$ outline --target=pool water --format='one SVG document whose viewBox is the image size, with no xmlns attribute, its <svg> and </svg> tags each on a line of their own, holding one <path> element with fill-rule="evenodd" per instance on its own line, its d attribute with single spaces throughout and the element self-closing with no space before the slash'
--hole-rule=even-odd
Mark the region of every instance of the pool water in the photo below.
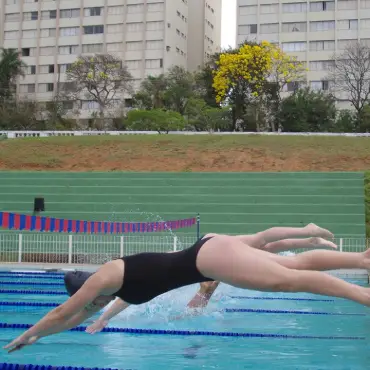
<svg viewBox="0 0 370 370">
<path fill-rule="evenodd" d="M 241 290 L 221 284 L 202 316 L 178 318 L 184 312 L 184 308 L 197 290 L 197 286 L 189 286 L 166 294 L 145 305 L 129 308 L 111 321 L 110 327 L 225 332 L 279 334 L 302 336 L 349 337 L 365 337 L 365 340 L 253 338 L 237 337 L 152 335 L 141 334 L 103 333 L 92 335 L 82 332 L 68 332 L 44 338 L 34 345 L 12 354 L 0 352 L 0 362 L 28 364 L 126 369 L 250 369 L 347 369 L 356 370 L 369 368 L 370 358 L 367 339 L 370 328 L 370 316 L 308 315 L 287 313 L 225 312 L 226 309 L 255 309 L 289 311 L 299 310 L 334 313 L 369 314 L 370 310 L 358 304 L 339 299 L 329 302 L 240 299 L 233 296 L 292 298 L 333 299 L 305 294 L 271 294 Z M 11 277 L 0 276 L 1 289 L 53 291 L 64 291 L 61 279 L 51 280 L 34 277 Z M 51 309 L 42 307 L 0 306 L 0 323 L 33 324 Z M 17 294 L 0 293 L 0 302 L 48 302 L 61 303 L 68 297 L 63 295 L 34 295 L 25 293 Z M 21 329 L 0 329 L 0 340 L 2 347 L 22 333 Z M 60 285 L 46 286 L 32 285 L 41 282 L 54 282 Z M 366 281 L 351 281 L 364 286 Z M 28 284 L 17 285 L 13 282 L 24 282 Z M 2 284 L 6 281 L 14 284 Z"/>
</svg>

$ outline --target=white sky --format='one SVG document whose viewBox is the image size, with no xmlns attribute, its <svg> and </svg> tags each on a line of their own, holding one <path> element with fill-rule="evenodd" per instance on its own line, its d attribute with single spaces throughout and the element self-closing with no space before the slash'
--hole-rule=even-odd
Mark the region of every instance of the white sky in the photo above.
<svg viewBox="0 0 370 370">
<path fill-rule="evenodd" d="M 223 48 L 227 48 L 229 46 L 235 47 L 236 29 L 236 0 L 222 0 L 222 38 L 221 45 Z"/>
</svg>

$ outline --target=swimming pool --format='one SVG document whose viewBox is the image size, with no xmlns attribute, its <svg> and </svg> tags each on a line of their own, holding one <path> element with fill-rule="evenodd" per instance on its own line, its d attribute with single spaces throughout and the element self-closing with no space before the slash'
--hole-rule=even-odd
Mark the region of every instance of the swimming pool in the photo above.
<svg viewBox="0 0 370 370">
<path fill-rule="evenodd" d="M 60 366 L 72 366 L 89 368 L 144 369 L 158 370 L 163 368 L 178 369 L 339 369 L 368 369 L 369 365 L 367 335 L 369 331 L 369 309 L 348 301 L 304 294 L 272 294 L 247 291 L 221 285 L 204 313 L 199 317 L 174 318 L 184 312 L 184 307 L 197 290 L 197 286 L 190 286 L 166 294 L 143 306 L 132 307 L 111 321 L 110 327 L 148 329 L 162 329 L 170 331 L 252 333 L 293 335 L 299 338 L 253 337 L 224 337 L 213 335 L 178 335 L 174 332 L 170 335 L 114 333 L 100 333 L 93 336 L 83 332 L 68 332 L 45 338 L 35 345 L 9 355 L 3 350 L 0 355 L 0 362 Z M 32 324 L 52 308 L 9 305 L 18 302 L 25 304 L 40 303 L 62 303 L 68 296 L 43 294 L 48 291 L 64 292 L 61 275 L 20 275 L 0 271 L 0 322 L 11 324 Z M 2 346 L 22 333 L 22 329 L 0 328 L 0 341 Z M 357 284 L 365 285 L 365 280 L 350 280 Z M 335 337 L 352 337 L 349 339 L 335 339 Z M 317 314 L 302 314 L 301 310 Z M 27 294 L 36 290 L 40 294 Z"/>
</svg>

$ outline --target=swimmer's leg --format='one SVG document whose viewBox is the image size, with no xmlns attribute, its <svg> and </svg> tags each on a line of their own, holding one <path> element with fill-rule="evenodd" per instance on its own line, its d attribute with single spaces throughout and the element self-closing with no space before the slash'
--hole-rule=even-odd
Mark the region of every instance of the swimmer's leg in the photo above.
<svg viewBox="0 0 370 370">
<path fill-rule="evenodd" d="M 326 248 L 337 249 L 337 245 L 330 241 L 321 238 L 315 237 L 305 239 L 288 239 L 270 243 L 267 244 L 260 249 L 267 251 L 271 253 L 276 253 L 293 250 L 294 249 L 307 249 Z M 254 245 L 249 245 L 252 246 Z"/>
<path fill-rule="evenodd" d="M 240 288 L 274 292 L 303 292 L 345 298 L 365 305 L 370 307 L 370 289 L 351 284 L 328 274 L 316 271 L 298 270 L 285 267 L 270 258 L 266 258 L 263 254 L 271 255 L 271 257 L 290 258 L 288 257 L 278 256 L 251 248 L 229 237 L 215 238 L 206 243 L 199 252 L 197 260 L 197 265 L 200 272 L 205 276 Z M 335 254 L 342 255 L 340 252 L 318 251 Z"/>
<path fill-rule="evenodd" d="M 309 238 L 314 237 L 328 239 L 332 239 L 334 238 L 333 234 L 329 231 L 318 226 L 314 224 L 309 224 L 304 227 L 300 228 L 288 227 L 274 227 L 261 232 L 257 233 L 253 235 L 240 235 L 235 237 L 244 243 L 253 247 L 260 249 L 267 245 L 267 244 L 287 239 L 304 238 Z"/>
</svg>

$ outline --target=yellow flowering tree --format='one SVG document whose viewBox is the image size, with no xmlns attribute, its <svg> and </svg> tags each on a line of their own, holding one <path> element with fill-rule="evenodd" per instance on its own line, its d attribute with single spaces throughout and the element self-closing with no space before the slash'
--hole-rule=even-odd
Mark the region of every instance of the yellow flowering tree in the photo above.
<svg viewBox="0 0 370 370">
<path fill-rule="evenodd" d="M 118 103 L 123 100 L 123 93 L 127 92 L 131 94 L 132 90 L 131 82 L 133 78 L 120 59 L 108 54 L 101 54 L 92 56 L 80 56 L 70 67 L 67 71 L 67 80 L 69 83 L 65 84 L 67 89 L 66 93 L 70 99 L 80 101 L 84 100 L 96 103 L 97 110 L 92 109 L 92 117 L 99 117 L 104 123 L 104 119 L 113 113 L 112 108 L 116 108 Z"/>
<path fill-rule="evenodd" d="M 213 87 L 216 93 L 216 99 L 218 103 L 223 103 L 228 102 L 231 106 L 233 110 L 234 120 L 244 119 L 247 112 L 252 110 L 257 117 L 256 124 L 258 130 L 258 122 L 262 108 L 272 107 L 271 101 L 280 102 L 280 92 L 287 83 L 301 79 L 303 75 L 304 71 L 303 65 L 299 64 L 294 57 L 288 56 L 276 46 L 266 42 L 258 43 L 248 43 L 241 45 L 238 49 L 230 50 L 220 54 L 213 73 Z M 265 108 L 264 113 L 268 115 Z"/>
</svg>

